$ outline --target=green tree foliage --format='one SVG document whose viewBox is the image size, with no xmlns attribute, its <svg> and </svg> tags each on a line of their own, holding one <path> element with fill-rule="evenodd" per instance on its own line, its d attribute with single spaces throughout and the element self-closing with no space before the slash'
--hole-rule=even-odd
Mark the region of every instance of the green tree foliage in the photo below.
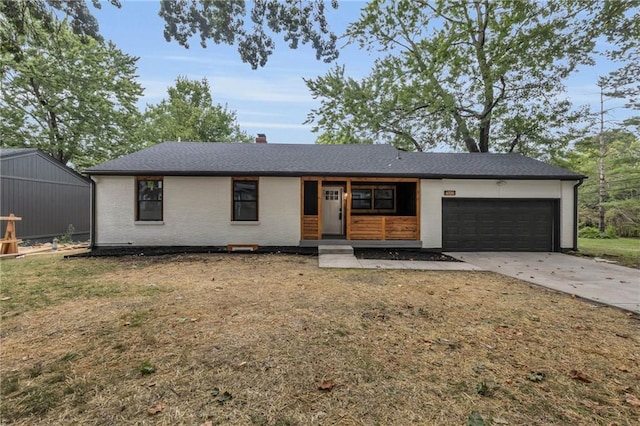
<svg viewBox="0 0 640 426">
<path fill-rule="evenodd" d="M 31 31 L 29 27 L 34 20 L 46 30 L 51 31 L 55 29 L 56 23 L 55 15 L 51 11 L 56 10 L 67 16 L 70 28 L 78 35 L 91 37 L 102 42 L 97 21 L 90 11 L 86 2 L 81 0 L 7 0 L 0 2 L 3 18 L 16 32 L 15 35 L 22 36 L 26 35 Z M 20 45 L 14 43 L 16 38 L 3 38 L 0 42 L 5 51 L 20 51 Z M 94 7 L 100 10 L 103 0 L 91 0 Z M 105 0 L 117 7 L 121 6 L 120 0 Z M 24 19 L 25 15 L 30 16 L 29 20 Z"/>
<path fill-rule="evenodd" d="M 161 2 L 160 16 L 166 21 L 164 32 L 166 41 L 176 40 L 180 45 L 189 48 L 189 38 L 199 33 L 201 46 L 206 47 L 208 42 L 219 44 L 237 45 L 242 61 L 250 64 L 253 69 L 264 66 L 275 47 L 273 37 L 264 29 L 268 29 L 275 33 L 284 33 L 284 39 L 290 48 L 295 49 L 301 44 L 310 44 L 316 52 L 316 59 L 330 62 L 339 56 L 336 44 L 337 37 L 329 31 L 325 13 L 326 5 L 324 0 L 253 0 L 250 12 L 244 0 L 223 0 L 202 2 L 195 0 L 172 0 Z M 331 0 L 330 7 L 338 9 L 338 0 Z"/>
<path fill-rule="evenodd" d="M 87 36 L 78 36 L 66 22 L 49 15 L 46 26 L 40 16 L 32 16 L 28 1 L 2 2 L 0 8 L 0 38 L 2 42 L 0 70 L 0 143 L 6 147 L 32 147 L 41 149 L 64 163 L 71 162 L 74 167 L 83 168 L 135 150 L 129 142 L 131 134 L 139 121 L 139 113 L 135 105 L 142 93 L 142 88 L 135 80 L 137 58 L 124 54 L 111 43 L 105 44 Z M 15 6 L 22 6 L 20 19 L 8 19 L 4 12 L 10 2 L 13 14 L 18 10 Z M 14 27 L 18 21 L 22 28 Z"/>
<path fill-rule="evenodd" d="M 640 0 L 615 1 L 609 0 L 604 3 L 596 26 L 602 33 L 611 47 L 603 52 L 607 58 L 619 66 L 608 75 L 601 79 L 600 84 L 609 90 L 604 94 L 610 97 L 625 99 L 629 108 L 640 110 Z"/>
<path fill-rule="evenodd" d="M 605 222 L 607 226 L 612 228 L 616 235 L 624 237 L 640 237 L 640 139 L 637 134 L 633 134 L 622 130 L 605 131 L 603 135 L 607 150 L 605 160 L 605 166 L 607 171 L 606 186 L 608 198 L 603 202 L 606 209 Z M 559 160 L 558 164 L 589 176 L 579 190 L 580 216 L 580 226 L 598 226 L 599 190 L 599 170 L 600 144 L 598 136 L 579 140 L 563 160 Z"/>
<path fill-rule="evenodd" d="M 174 86 L 168 88 L 168 98 L 155 105 L 148 105 L 144 114 L 144 123 L 140 130 L 138 138 L 147 143 L 153 144 L 165 141 L 182 141 L 241 142 L 252 142 L 252 137 L 242 131 L 236 120 L 236 113 L 228 110 L 225 106 L 213 103 L 210 86 L 206 78 L 200 81 L 190 80 L 185 77 L 178 77 Z"/>
<path fill-rule="evenodd" d="M 243 62 L 249 63 L 253 69 L 265 66 L 269 57 L 275 48 L 274 34 L 283 34 L 283 38 L 290 48 L 296 49 L 300 44 L 309 44 L 315 50 L 317 59 L 327 62 L 333 61 L 338 55 L 336 44 L 337 38 L 329 29 L 325 15 L 326 7 L 338 8 L 338 0 L 254 0 L 250 2 L 243 0 L 161 0 L 159 14 L 165 21 L 164 36 L 167 41 L 175 40 L 181 45 L 188 49 L 191 37 L 199 35 L 201 46 L 206 47 L 208 43 L 232 45 L 236 46 Z M 33 16 L 40 18 L 45 25 L 48 21 L 48 14 L 43 12 L 50 8 L 60 11 L 70 18 L 71 26 L 77 34 L 91 36 L 99 40 L 99 28 L 87 5 L 88 0 L 28 0 L 28 6 Z M 107 0 L 116 7 L 121 7 L 121 0 Z M 90 0 L 94 7 L 100 8 L 101 0 Z M 12 0 L 5 1 L 12 12 Z M 11 18 L 14 13 L 7 13 Z"/>
<path fill-rule="evenodd" d="M 561 98 L 564 79 L 580 64 L 590 62 L 597 34 L 592 29 L 592 22 L 603 13 L 600 3 L 569 0 L 553 2 L 496 0 L 425 0 L 419 3 L 408 0 L 389 1 L 373 0 L 363 9 L 359 20 L 349 26 L 347 33 L 352 43 L 358 43 L 362 48 L 386 53 L 375 64 L 369 75 L 360 81 L 346 76 L 344 67 L 338 66 L 326 75 L 306 82 L 313 96 L 321 99 L 321 106 L 310 114 L 308 122 L 316 122 L 316 129 L 338 138 L 348 130 L 359 139 L 375 139 L 389 142 L 408 141 L 419 151 L 442 143 L 471 152 L 502 151 L 541 156 L 550 155 L 564 139 L 564 131 L 570 133 L 576 130 L 583 111 L 575 111 L 571 103 Z M 612 17 L 618 17 L 626 11 L 626 7 L 608 9 Z"/>
</svg>

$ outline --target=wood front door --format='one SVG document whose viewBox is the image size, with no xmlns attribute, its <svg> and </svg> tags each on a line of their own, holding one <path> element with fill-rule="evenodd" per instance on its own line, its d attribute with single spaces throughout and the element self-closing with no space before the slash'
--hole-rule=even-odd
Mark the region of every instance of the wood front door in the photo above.
<svg viewBox="0 0 640 426">
<path fill-rule="evenodd" d="M 322 196 L 322 235 L 344 235 L 343 216 L 343 187 L 323 187 Z"/>
</svg>

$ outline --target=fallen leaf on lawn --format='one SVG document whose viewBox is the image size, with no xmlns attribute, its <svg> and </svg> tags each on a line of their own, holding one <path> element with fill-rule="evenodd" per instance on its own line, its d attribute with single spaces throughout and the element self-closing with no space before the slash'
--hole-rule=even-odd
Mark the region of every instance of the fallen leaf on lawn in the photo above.
<svg viewBox="0 0 640 426">
<path fill-rule="evenodd" d="M 587 383 L 591 383 L 592 381 L 587 375 L 582 372 L 575 370 L 573 370 L 569 373 L 571 374 L 571 378 L 577 380 Z"/>
<path fill-rule="evenodd" d="M 200 425 L 201 426 L 213 426 L 213 424 L 211 420 L 209 420 L 205 422 Z"/>
<path fill-rule="evenodd" d="M 533 372 L 527 376 L 527 379 L 533 382 L 542 382 L 546 377 L 546 373 L 542 372 Z"/>
<path fill-rule="evenodd" d="M 468 416 L 466 424 L 468 426 L 484 426 L 485 422 L 483 418 L 478 412 L 474 411 Z"/>
<path fill-rule="evenodd" d="M 630 370 L 627 366 L 623 365 L 619 365 L 616 369 L 622 372 L 630 372 Z"/>
<path fill-rule="evenodd" d="M 509 424 L 507 420 L 498 417 L 494 417 L 493 419 L 493 423 L 498 424 L 507 425 Z"/>
<path fill-rule="evenodd" d="M 230 400 L 233 398 L 231 394 L 228 392 L 226 391 L 222 393 L 223 394 L 217 397 L 216 400 L 221 405 Z"/>
<path fill-rule="evenodd" d="M 598 403 L 593 401 L 587 400 L 586 399 L 581 401 L 582 405 L 583 405 L 591 409 L 600 410 L 604 409 L 604 407 Z"/>
<path fill-rule="evenodd" d="M 147 413 L 150 417 L 151 416 L 155 415 L 163 411 L 168 406 L 163 402 L 159 402 L 159 403 L 147 409 Z"/>
<path fill-rule="evenodd" d="M 11 300 L 11 297 L 4 297 L 0 299 L 2 301 L 6 301 Z"/>
<path fill-rule="evenodd" d="M 330 381 L 324 381 L 318 386 L 318 390 L 324 391 L 327 392 L 331 391 L 336 385 L 336 384 Z"/>
<path fill-rule="evenodd" d="M 625 394 L 626 399 L 624 400 L 631 405 L 636 407 L 640 407 L 640 399 L 638 399 L 635 395 L 629 394 Z"/>
<path fill-rule="evenodd" d="M 245 362 L 242 362 L 237 365 L 237 368 L 242 368 L 246 366 L 247 364 L 246 360 Z"/>
</svg>

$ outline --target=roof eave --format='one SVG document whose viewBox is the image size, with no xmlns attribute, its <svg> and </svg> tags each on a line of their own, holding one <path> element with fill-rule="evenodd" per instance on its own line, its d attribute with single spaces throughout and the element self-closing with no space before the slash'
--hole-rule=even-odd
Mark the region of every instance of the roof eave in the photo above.
<svg viewBox="0 0 640 426">
<path fill-rule="evenodd" d="M 240 171 L 234 172 L 169 170 L 165 171 L 133 170 L 118 170 L 108 171 L 102 170 L 88 171 L 88 170 L 83 173 L 89 176 L 95 175 L 96 176 L 214 176 L 218 177 L 229 176 L 261 176 L 284 177 L 321 176 L 346 177 L 380 177 L 382 178 L 401 177 L 427 179 L 479 179 L 483 180 L 496 179 L 521 180 L 576 180 L 588 178 L 586 176 L 580 175 L 479 175 L 466 174 L 464 175 L 454 174 L 414 173 L 397 173 L 389 172 L 385 173 L 349 172 L 294 171 L 289 172 L 277 171 Z"/>
</svg>

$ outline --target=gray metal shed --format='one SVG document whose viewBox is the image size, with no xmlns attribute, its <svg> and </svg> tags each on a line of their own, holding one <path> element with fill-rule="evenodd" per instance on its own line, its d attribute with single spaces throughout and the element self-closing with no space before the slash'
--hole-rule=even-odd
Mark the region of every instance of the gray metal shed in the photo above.
<svg viewBox="0 0 640 426">
<path fill-rule="evenodd" d="M 38 149 L 26 148 L 13 148 L 9 149 L 0 149 L 0 216 L 8 216 L 11 212 L 23 220 L 16 223 L 17 237 L 26 242 L 50 241 L 55 237 L 63 236 L 73 229 L 72 235 L 73 241 L 83 241 L 89 239 L 90 225 L 90 181 L 86 178 Z M 7 225 L 3 222 L 1 231 L 3 236 Z"/>
</svg>

